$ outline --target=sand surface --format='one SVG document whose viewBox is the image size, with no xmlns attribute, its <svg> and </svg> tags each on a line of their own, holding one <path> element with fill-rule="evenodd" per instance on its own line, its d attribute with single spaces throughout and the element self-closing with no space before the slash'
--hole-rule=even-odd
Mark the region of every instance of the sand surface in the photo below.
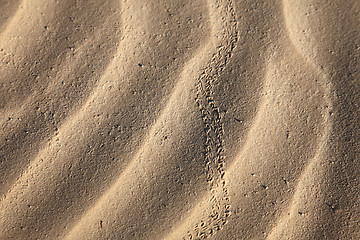
<svg viewBox="0 0 360 240">
<path fill-rule="evenodd" d="M 41 0 L 0 0 L 0 239 L 264 239 L 360 239 L 360 0 L 275 0 L 271 1 L 241 0 Z"/>
</svg>

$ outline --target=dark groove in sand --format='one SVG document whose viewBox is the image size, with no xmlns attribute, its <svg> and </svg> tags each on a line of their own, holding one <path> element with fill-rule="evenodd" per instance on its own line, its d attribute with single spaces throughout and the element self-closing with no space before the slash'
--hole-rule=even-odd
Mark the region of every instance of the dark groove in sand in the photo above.
<svg viewBox="0 0 360 240">
<path fill-rule="evenodd" d="M 238 40 L 237 22 L 234 8 L 231 1 L 216 1 L 213 3 L 209 3 L 209 8 L 218 8 L 210 11 L 221 11 L 222 14 L 225 14 L 222 29 L 224 35 L 218 51 L 214 55 L 207 66 L 203 70 L 201 75 L 198 80 L 196 87 L 197 91 L 196 102 L 199 108 L 204 126 L 205 137 L 204 141 L 205 149 L 204 157 L 206 166 L 207 176 L 207 180 L 210 187 L 211 195 L 211 208 L 209 216 L 205 219 L 200 220 L 195 226 L 193 230 L 190 230 L 185 238 L 194 239 L 204 239 L 214 234 L 218 231 L 222 229 L 223 225 L 227 223 L 227 219 L 231 213 L 228 190 L 224 178 L 224 160 L 225 158 L 223 136 L 224 132 L 222 118 L 222 114 L 215 99 L 214 85 L 218 79 L 218 77 L 228 63 Z M 214 29 L 214 23 L 210 21 Z"/>
</svg>

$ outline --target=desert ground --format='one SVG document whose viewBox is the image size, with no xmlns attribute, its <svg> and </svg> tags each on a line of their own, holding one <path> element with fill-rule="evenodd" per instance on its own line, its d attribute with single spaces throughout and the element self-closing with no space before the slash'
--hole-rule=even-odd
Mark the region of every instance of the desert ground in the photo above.
<svg viewBox="0 0 360 240">
<path fill-rule="evenodd" d="M 182 0 L 0 0 L 0 239 L 147 239 L 151 240 L 202 239 L 236 240 L 249 239 L 360 239 L 360 0 Z"/>
</svg>

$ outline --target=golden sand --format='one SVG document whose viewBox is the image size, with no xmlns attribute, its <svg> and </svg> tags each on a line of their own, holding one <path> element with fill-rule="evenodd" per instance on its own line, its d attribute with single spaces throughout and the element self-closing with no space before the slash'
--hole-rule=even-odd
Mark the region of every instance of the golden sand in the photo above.
<svg viewBox="0 0 360 240">
<path fill-rule="evenodd" d="M 0 239 L 289 239 L 360 239 L 360 24 L 360 2 L 356 0 L 284 0 L 280 1 L 232 0 L 105 0 L 0 0 Z"/>
</svg>

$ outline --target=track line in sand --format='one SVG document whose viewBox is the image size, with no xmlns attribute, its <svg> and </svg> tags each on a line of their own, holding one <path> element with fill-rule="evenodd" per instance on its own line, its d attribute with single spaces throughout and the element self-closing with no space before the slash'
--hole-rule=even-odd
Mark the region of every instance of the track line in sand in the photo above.
<svg viewBox="0 0 360 240">
<path fill-rule="evenodd" d="M 212 22 L 212 28 L 215 33 L 211 38 L 210 45 L 217 46 L 217 51 L 209 61 L 206 67 L 202 68 L 201 73 L 195 85 L 196 95 L 195 102 L 200 111 L 205 133 L 204 144 L 206 148 L 204 156 L 207 169 L 207 180 L 210 187 L 211 196 L 210 199 L 212 203 L 210 211 L 205 219 L 201 220 L 194 226 L 192 230 L 189 230 L 184 238 L 205 238 L 214 234 L 222 228 L 230 214 L 230 205 L 228 195 L 228 191 L 225 185 L 224 176 L 225 173 L 224 168 L 223 129 L 222 118 L 219 108 L 214 100 L 214 85 L 218 77 L 228 63 L 236 44 L 238 37 L 237 24 L 235 16 L 235 11 L 230 1 L 213 1 L 210 11 L 215 11 L 216 19 L 222 19 L 223 23 Z M 105 203 L 107 198 L 115 191 L 126 175 L 126 172 L 130 172 L 136 161 L 131 161 L 131 163 L 124 172 L 110 188 L 86 214 L 81 217 L 76 225 L 68 233 L 66 237 L 69 238 L 76 235 L 88 218 L 96 212 Z M 179 86 L 175 86 L 173 95 L 177 90 Z M 207 52 L 207 50 L 202 50 L 199 56 L 202 56 L 202 52 Z M 189 63 L 190 66 L 193 61 L 194 57 Z M 181 80 L 178 84 L 183 84 Z"/>
<path fill-rule="evenodd" d="M 124 182 L 128 183 L 127 179 L 138 170 L 141 159 L 145 156 L 144 152 L 151 150 L 151 143 L 155 142 L 154 137 L 161 127 L 164 119 L 168 118 L 170 114 L 174 112 L 175 105 L 178 104 L 178 99 L 191 99 L 186 95 L 194 94 L 193 90 L 195 86 L 195 81 L 200 71 L 205 64 L 210 58 L 210 53 L 209 49 L 212 49 L 212 44 L 207 41 L 204 43 L 207 47 L 201 49 L 201 51 L 197 51 L 196 56 L 189 59 L 181 73 L 177 82 L 170 93 L 165 105 L 155 119 L 145 134 L 144 139 L 136 150 L 129 163 L 123 171 L 117 176 L 115 180 L 102 195 L 97 199 L 95 203 L 82 214 L 79 217 L 74 224 L 65 234 L 65 238 L 70 239 L 79 234 L 82 234 L 84 228 L 95 216 L 104 211 L 104 206 L 108 206 L 107 201 L 111 201 L 116 204 L 119 199 L 114 199 L 113 196 L 117 196 L 122 188 L 123 189 Z M 151 169 L 155 166 L 153 162 L 145 167 L 142 165 L 141 169 Z M 148 174 L 146 173 L 142 173 L 142 178 Z M 193 104 L 192 100 L 190 103 Z"/>
<path fill-rule="evenodd" d="M 204 127 L 205 137 L 204 141 L 205 149 L 204 158 L 206 166 L 207 177 L 207 181 L 210 187 L 211 197 L 211 207 L 209 215 L 205 219 L 201 219 L 194 227 L 194 229 L 188 231 L 187 235 L 183 239 L 204 239 L 214 234 L 218 231 L 222 229 L 223 225 L 227 223 L 227 219 L 231 213 L 229 196 L 224 177 L 225 172 L 224 167 L 224 160 L 225 158 L 223 136 L 224 132 L 221 112 L 215 100 L 214 86 L 220 74 L 224 69 L 228 63 L 238 40 L 238 33 L 236 16 L 232 1 L 227 0 L 213 1 L 209 0 L 208 3 L 214 41 L 216 42 L 217 34 L 221 35 L 221 41 L 216 45 L 218 50 L 213 56 L 207 66 L 203 69 L 196 85 L 196 103 L 200 111 Z M 216 24 L 219 19 L 223 20 L 220 33 L 217 33 Z"/>
<path fill-rule="evenodd" d="M 196 61 L 207 57 L 202 55 L 203 51 L 201 51 L 200 57 L 191 58 L 184 68 L 179 78 L 179 80 L 174 87 L 166 104 L 159 115 L 154 122 L 149 128 L 144 139 L 129 163 L 120 175 L 116 179 L 101 197 L 97 200 L 95 204 L 88 209 L 77 221 L 73 227 L 66 233 L 65 239 L 72 239 L 80 233 L 89 221 L 100 213 L 109 205 L 108 202 L 114 202 L 114 196 L 118 196 L 122 188 L 124 188 L 124 183 L 128 182 L 126 179 L 132 178 L 139 168 L 140 163 L 142 171 L 145 169 L 151 169 L 155 166 L 153 162 L 144 162 L 141 160 L 147 151 L 151 150 L 151 143 L 155 141 L 156 134 L 162 127 L 163 122 L 167 120 L 169 113 L 173 112 L 174 105 L 180 99 L 187 98 L 181 95 L 187 95 L 191 93 L 191 89 L 193 89 L 195 84 L 191 80 L 195 78 L 196 71 L 192 71 L 192 69 L 200 69 L 201 63 L 205 61 Z M 142 179 L 149 173 L 143 172 L 142 175 Z M 206 42 L 207 47 L 205 49 L 209 48 Z"/>
</svg>

